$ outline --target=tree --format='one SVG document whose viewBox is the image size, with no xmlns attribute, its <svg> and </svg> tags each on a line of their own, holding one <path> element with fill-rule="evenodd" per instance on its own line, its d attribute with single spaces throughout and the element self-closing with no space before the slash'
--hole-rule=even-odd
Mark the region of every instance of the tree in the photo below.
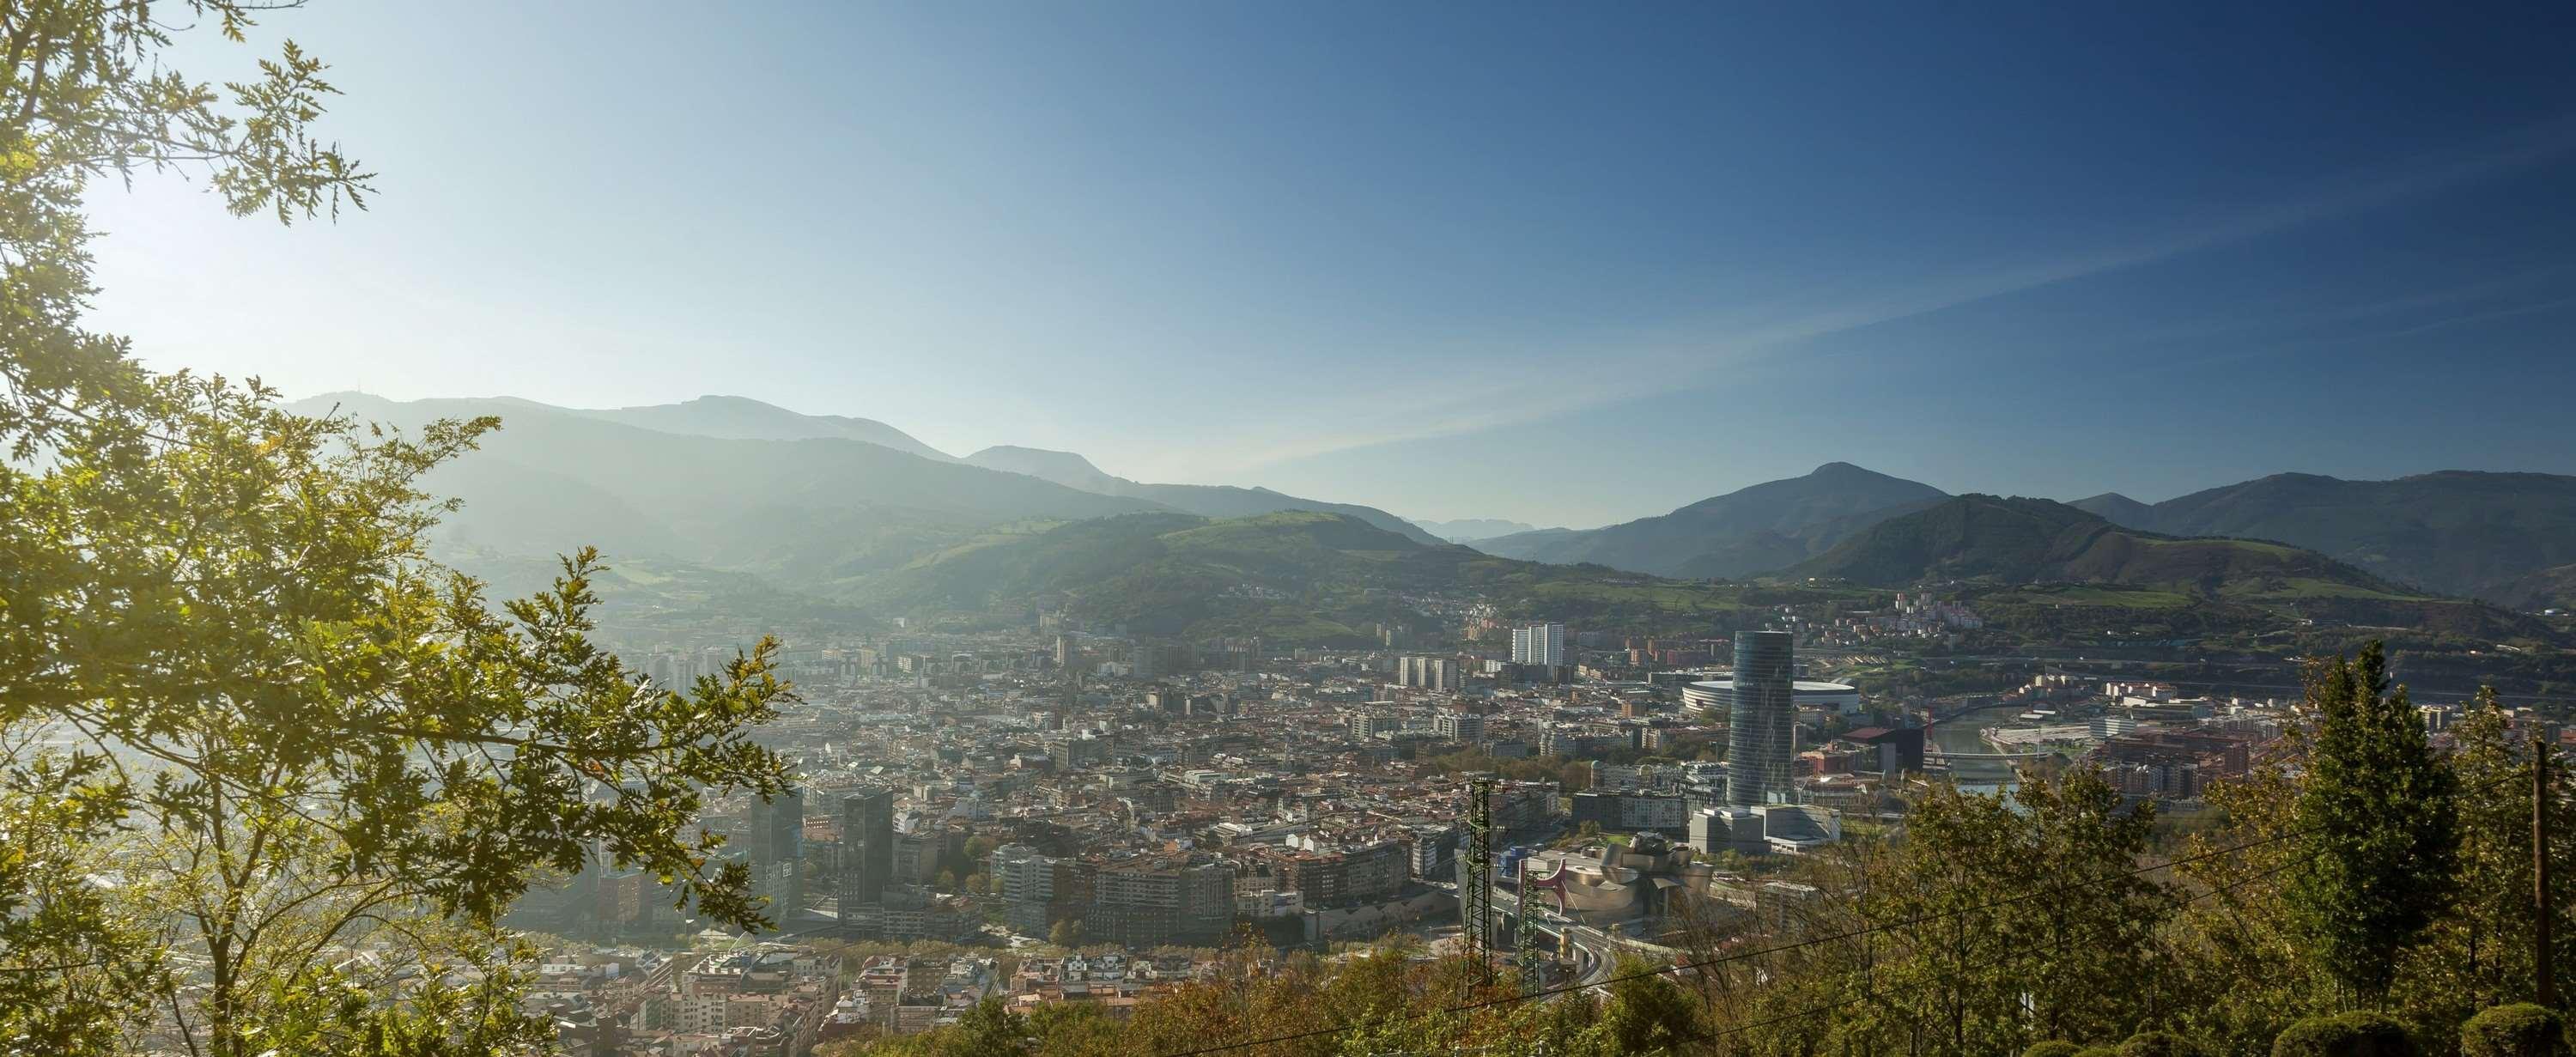
<svg viewBox="0 0 2576 1057">
<path fill-rule="evenodd" d="M 1569 761 L 1559 766 L 1555 774 L 1561 790 L 1568 795 L 1589 789 L 1592 783 L 1593 771 L 1591 763 L 1582 761 Z"/>
<path fill-rule="evenodd" d="M 2443 763 L 2455 776 L 2461 841 L 2448 911 L 2435 920 L 2404 958 L 2391 1002 L 2416 1023 L 2446 1026 L 2464 1021 L 2490 1004 L 2535 998 L 2536 960 L 2530 913 L 2534 861 L 2531 822 L 2532 757 L 2529 738 L 2515 733 L 2491 689 L 2481 691 L 2446 732 L 2451 745 Z M 2576 800 L 2557 795 L 2545 801 L 2554 834 L 2576 833 Z M 2552 877 L 2553 906 L 2576 906 L 2576 871 L 2555 870 Z M 2576 930 L 2561 930 L 2553 936 L 2557 965 L 2576 965 Z"/>
<path fill-rule="evenodd" d="M 2149 1031 L 2133 1035 L 2122 1043 L 2118 1049 L 2119 1057 L 2197 1057 L 2200 1051 L 2188 1041 L 2170 1033 L 2159 1031 Z"/>
<path fill-rule="evenodd" d="M 216 87 L 188 79 L 161 61 L 178 33 L 201 24 L 237 43 L 256 14 L 284 5 L 260 0 L 17 0 L 0 11 L 0 141 L 10 162 L 0 168 L 0 434 L 13 455 L 28 456 L 66 422 L 114 423 L 135 408 L 167 402 L 186 380 L 149 374 L 132 360 L 125 340 L 82 330 L 77 321 L 93 289 L 83 198 L 93 179 L 171 170 L 201 175 L 237 216 L 270 211 L 282 223 L 337 212 L 343 203 L 363 209 L 372 177 L 334 145 L 323 145 L 310 133 L 333 89 L 321 76 L 325 66 L 290 43 L 253 80 Z M 140 423 L 126 422 L 129 440 Z"/>
<path fill-rule="evenodd" d="M 1808 1039 L 1820 1039 L 1824 1051 L 1975 1055 L 2016 1052 L 2044 1038 L 2116 1038 L 2150 1017 L 2157 996 L 2146 985 L 2172 963 L 2158 933 L 2174 914 L 2174 900 L 2162 885 L 2135 869 L 2154 834 L 2152 811 L 2123 811 L 2121 797 L 2089 768 L 2054 777 L 2030 775 L 2009 800 L 1936 786 L 1911 806 L 1905 842 L 1817 880 L 1840 890 L 1867 892 L 1857 903 L 1826 904 L 1800 935 L 1831 936 L 1872 929 L 1868 943 L 1834 943 L 1759 965 L 1757 977 L 1734 985 L 1754 996 L 1743 1017 L 1757 1024 L 1806 1008 L 1840 1002 L 1851 1003 L 1822 1028 L 1792 1019 L 1745 1034 L 1748 1040 L 1789 1052 Z"/>
<path fill-rule="evenodd" d="M 107 759 L 93 753 L 71 757 L 37 756 L 9 768 L 6 796 L 0 796 L 0 1037 L 14 1050 L 31 1053 L 94 1054 L 118 1052 L 125 1033 L 140 1027 L 149 1015 L 152 997 L 168 989 L 161 935 L 150 924 L 115 904 L 88 878 L 105 875 L 114 865 L 102 848 L 123 814 L 118 799 L 105 783 Z"/>
<path fill-rule="evenodd" d="M 2391 1018 L 2373 1012 L 2354 1011 L 2335 1015 L 2314 1017 L 2297 1022 L 2279 1036 L 2271 1051 L 2274 1057 L 2415 1057 L 2419 1051 L 2402 1024 Z"/>
<path fill-rule="evenodd" d="M 0 1025 L 53 1054 L 123 1051 L 125 1035 L 157 1010 L 198 1054 L 487 1052 L 543 1040 L 551 1028 L 518 1012 L 520 951 L 494 923 L 537 873 L 606 860 L 663 874 L 701 914 L 735 925 L 759 924 L 742 867 L 711 868 L 718 839 L 690 831 L 708 793 L 780 791 L 785 765 L 745 736 L 791 696 L 770 670 L 768 642 L 679 692 L 650 686 L 590 641 L 594 554 L 567 559 L 553 590 L 492 610 L 477 583 L 429 560 L 424 538 L 444 508 L 417 487 L 422 474 L 468 451 L 496 422 L 439 423 L 410 438 L 281 412 L 265 387 L 143 371 L 120 340 L 80 330 L 79 309 L 91 290 L 79 198 L 92 178 L 174 166 L 204 175 L 237 214 L 271 210 L 284 222 L 363 202 L 366 174 L 306 132 L 330 91 L 321 64 L 292 46 L 226 97 L 165 68 L 161 55 L 187 22 L 236 38 L 261 3 L 31 0 L 0 12 L 0 133 L 11 149 L 0 171 L 0 445 L 19 458 L 0 470 L 0 845 Z M 59 729 L 76 740 L 70 752 L 41 747 L 30 735 Z M 164 963 L 174 945 L 191 969 L 181 978 Z"/>
<path fill-rule="evenodd" d="M 2306 674 L 2307 704 L 2317 715 L 2317 730 L 2297 808 L 2305 856 L 2291 875 L 2290 891 L 2293 916 L 2307 956 L 2352 999 L 2376 1008 L 2389 993 L 2401 956 L 2443 909 L 2457 861 L 2458 834 L 2453 776 L 2431 753 L 2422 721 L 2403 688 L 2390 693 L 2384 651 L 2373 641 L 2354 659 L 2316 660 Z"/>
<path fill-rule="evenodd" d="M 945 1040 L 939 1051 L 948 1057 L 1014 1057 L 1027 1052 L 1024 1044 L 1030 1032 L 1025 1018 L 1008 1010 L 999 999 L 987 998 L 978 1002 L 959 1018 L 953 1038 Z"/>
<path fill-rule="evenodd" d="M 1623 956 L 1615 971 L 1600 1027 L 1610 1053 L 1627 1054 L 1677 1053 L 1701 1032 L 1697 1000 L 1664 973 L 1653 973 L 1646 964 Z"/>
<path fill-rule="evenodd" d="M 1068 950 L 1075 948 L 1080 944 L 1082 935 L 1082 926 L 1080 921 L 1068 918 L 1054 923 L 1049 929 L 1048 942 L 1055 947 Z"/>
<path fill-rule="evenodd" d="M 2490 1008 L 2469 1019 L 2461 1029 L 2462 1057 L 2563 1057 L 2570 1052 L 2566 1021 L 2554 1011 L 2529 1002 Z"/>
<path fill-rule="evenodd" d="M 492 611 L 473 582 L 427 560 L 422 539 L 438 511 L 413 485 L 420 474 L 465 451 L 486 423 L 436 426 L 419 440 L 360 438 L 348 423 L 299 418 L 269 407 L 266 395 L 204 389 L 202 405 L 154 420 L 167 444 L 131 466 L 95 457 L 88 424 L 67 425 L 59 465 L 43 474 L 0 477 L 46 573 L 8 585 L 12 714 L 67 726 L 116 766 L 99 790 L 143 830 L 115 851 L 160 881 L 129 893 L 203 960 L 205 980 L 178 1002 L 183 1023 L 217 1056 L 297 1027 L 337 1040 L 393 1027 L 354 1023 L 336 996 L 367 981 L 330 966 L 359 944 L 403 952 L 374 960 L 392 977 L 474 967 L 489 981 L 507 981 L 493 924 L 540 870 L 574 871 L 595 857 L 669 876 L 701 914 L 733 924 L 761 924 L 740 864 L 711 869 L 716 836 L 686 836 L 708 791 L 776 794 L 788 781 L 783 761 L 749 741 L 745 728 L 768 720 L 788 691 L 770 672 L 768 643 L 682 694 L 650 686 L 589 640 L 595 555 L 568 558 L 553 591 Z M 455 1020 L 517 1038 L 508 989 L 479 986 L 447 996 L 483 1012 Z M 442 1000 L 418 992 L 407 998 L 419 1010 Z"/>
</svg>

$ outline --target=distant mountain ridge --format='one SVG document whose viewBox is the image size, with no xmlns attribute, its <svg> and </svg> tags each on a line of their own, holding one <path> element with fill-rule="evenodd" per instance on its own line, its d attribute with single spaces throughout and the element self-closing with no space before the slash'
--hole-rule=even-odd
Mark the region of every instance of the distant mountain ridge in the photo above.
<svg viewBox="0 0 2576 1057">
<path fill-rule="evenodd" d="M 1101 470 L 1086 458 L 1077 453 L 1004 445 L 985 448 L 963 458 L 965 463 L 986 468 L 1026 474 L 1087 491 L 1102 492 L 1126 482 Z"/>
<path fill-rule="evenodd" d="M 1012 446 L 995 446 L 965 457 L 967 464 L 1028 475 L 1093 493 L 1146 500 L 1177 510 L 1212 518 L 1235 518 L 1295 510 L 1344 514 L 1425 545 L 1446 542 L 1404 519 L 1377 508 L 1296 497 L 1257 487 L 1142 483 L 1108 474 L 1077 453 Z"/>
<path fill-rule="evenodd" d="M 843 439 L 863 441 L 937 461 L 956 462 L 956 458 L 932 448 L 893 426 L 876 420 L 843 416 L 802 414 L 746 397 L 709 395 L 677 403 L 609 409 L 574 409 L 509 398 L 508 403 L 666 432 L 732 440 L 792 440 Z"/>
<path fill-rule="evenodd" d="M 2152 516 L 2152 506 L 2116 492 L 2107 492 L 2067 504 L 2105 518 L 2115 523 L 2135 527 L 2145 527 L 2146 520 Z"/>
<path fill-rule="evenodd" d="M 1831 577 L 1875 587 L 1900 587 L 1930 580 L 1981 580 L 2007 584 L 2062 582 L 2169 588 L 2212 597 L 2283 594 L 2403 596 L 2403 589 L 2324 555 L 2277 543 L 2220 538 L 2182 538 L 2124 528 L 2086 510 L 2044 499 L 1968 494 L 1862 529 L 1823 555 L 1787 570 L 1790 577 Z"/>
<path fill-rule="evenodd" d="M 1540 531 L 1541 526 L 1511 520 L 1484 518 L 1444 520 L 1407 519 L 1435 536 L 1452 543 L 1467 543 L 1509 535 Z"/>
<path fill-rule="evenodd" d="M 747 397 L 708 395 L 677 403 L 610 409 L 570 409 L 514 398 L 498 398 L 491 402 L 536 413 L 570 415 L 667 433 L 725 440 L 787 441 L 852 440 L 876 445 L 933 461 L 960 464 L 1031 477 L 1088 493 L 1145 501 L 1162 507 L 1212 517 L 1237 517 L 1287 510 L 1316 510 L 1347 514 L 1424 543 L 1443 542 L 1401 518 L 1375 508 L 1285 495 L 1267 489 L 1226 486 L 1145 484 L 1108 474 L 1077 453 L 1005 445 L 986 448 L 962 459 L 937 450 L 886 423 L 867 418 L 799 413 Z M 350 399 L 376 399 L 351 394 Z"/>
<path fill-rule="evenodd" d="M 333 393 L 289 403 L 289 409 L 313 415 L 330 411 L 411 430 L 438 419 L 496 415 L 503 424 L 477 451 L 440 468 L 425 483 L 433 493 L 463 499 L 463 507 L 443 520 L 438 538 L 472 553 L 506 556 L 548 555 L 595 544 L 611 556 L 654 556 L 762 575 L 826 596 L 859 579 L 1010 526 L 1149 512 L 1235 517 L 1301 509 L 1345 514 L 1426 545 L 1440 541 L 1383 510 L 1286 496 L 1263 489 L 1138 483 L 1106 474 L 1077 454 L 1012 447 L 991 448 L 961 461 L 880 422 L 862 418 L 805 415 L 747 398 L 713 396 L 672 404 L 612 409 L 568 409 L 516 398 L 440 399 L 400 402 L 358 393 Z"/>
<path fill-rule="evenodd" d="M 1816 577 L 1880 588 L 1956 583 L 1983 587 L 1978 605 L 2040 621 L 2071 606 L 2185 610 L 2197 615 L 2263 612 L 2310 621 L 2371 627 L 2401 627 L 2491 641 L 2513 638 L 2552 639 L 2548 625 L 2482 602 L 2426 595 L 2317 552 L 2267 540 L 2171 536 L 2117 525 L 2095 514 L 2051 500 L 1970 494 L 1870 526 L 1817 558 L 1787 570 L 1790 578 Z"/>
<path fill-rule="evenodd" d="M 1801 477 L 1770 481 L 1693 503 L 1662 515 L 1591 530 L 1551 529 L 1477 541 L 1476 548 L 1497 556 L 1559 564 L 1591 563 L 1662 576 L 1701 578 L 1736 578 L 1779 570 L 1821 553 L 1845 537 L 1884 518 L 1922 508 L 1947 497 L 1939 488 L 1832 461 Z"/>
<path fill-rule="evenodd" d="M 462 499 L 462 507 L 442 521 L 439 538 L 500 555 L 546 555 L 594 543 L 611 555 L 649 555 L 761 574 L 824 594 L 837 582 L 902 563 L 1000 524 L 1034 519 L 1052 521 L 1171 509 L 1150 501 L 1101 495 L 1030 477 L 911 454 L 880 443 L 849 438 L 733 439 L 650 428 L 516 399 L 450 399 L 397 402 L 356 394 L 333 394 L 288 404 L 290 410 L 317 414 L 336 408 L 344 415 L 412 430 L 434 419 L 497 415 L 503 425 L 474 452 L 438 469 L 423 483 L 432 493 Z"/>
<path fill-rule="evenodd" d="M 2284 473 L 2199 492 L 2150 505 L 2106 493 L 2075 505 L 2128 527 L 2181 535 L 2222 535 L 2277 540 L 2318 551 L 2396 581 L 2437 592 L 2523 605 L 2528 592 L 2517 585 L 2529 577 L 2576 562 L 2576 476 L 2454 470 L 2379 481 L 2347 480 L 2311 474 Z"/>
<path fill-rule="evenodd" d="M 1590 563 L 1658 577 L 1740 579 L 1787 572 L 1889 584 L 1913 576 L 2175 587 L 2196 597 L 2406 600 L 2461 594 L 2527 610 L 2576 604 L 2576 476 L 2444 471 L 2378 482 L 2284 473 L 2151 504 L 2108 492 L 2069 504 L 1978 496 L 1971 512 L 1934 487 L 1835 461 L 1803 476 L 1758 484 L 1649 518 L 1596 529 L 1535 529 L 1474 541 L 1486 556 L 1559 565 Z M 838 597 L 932 555 L 1044 533 L 1065 523 L 1143 513 L 1239 520 L 1296 511 L 1334 515 L 1436 550 L 1442 535 L 1374 507 L 1312 500 L 1260 488 L 1142 483 L 1110 474 L 1076 453 L 999 445 L 959 460 L 875 419 L 800 414 L 747 398 L 712 396 L 669 405 L 573 410 L 510 398 L 404 401 L 335 393 L 288 405 L 413 428 L 435 418 L 493 414 L 505 422 L 479 452 L 440 468 L 424 485 L 466 503 L 440 527 L 440 539 L 471 552 L 530 558 L 595 543 L 614 556 L 655 556 L 713 572 L 753 574 L 822 598 Z M 1941 517 L 1956 519 L 1956 552 L 1931 547 Z"/>
</svg>

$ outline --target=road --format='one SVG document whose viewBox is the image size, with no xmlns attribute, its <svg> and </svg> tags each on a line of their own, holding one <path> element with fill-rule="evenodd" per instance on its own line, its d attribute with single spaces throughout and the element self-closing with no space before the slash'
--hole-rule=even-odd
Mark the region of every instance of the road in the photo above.
<svg viewBox="0 0 2576 1057">
<path fill-rule="evenodd" d="M 1542 905 L 1530 908 L 1549 929 L 1562 935 L 1573 952 L 1577 987 L 1568 989 L 1567 993 L 1602 985 L 1615 971 L 1620 941 L 1601 929 L 1580 924 Z M 1498 885 L 1495 889 L 1495 904 L 1498 908 L 1515 905 L 1515 893 Z"/>
<path fill-rule="evenodd" d="M 1605 983 L 1613 974 L 1617 964 L 1618 941 L 1599 929 L 1588 926 L 1567 924 L 1565 934 L 1568 942 L 1576 951 L 1577 983 L 1585 987 L 1597 987 Z"/>
</svg>

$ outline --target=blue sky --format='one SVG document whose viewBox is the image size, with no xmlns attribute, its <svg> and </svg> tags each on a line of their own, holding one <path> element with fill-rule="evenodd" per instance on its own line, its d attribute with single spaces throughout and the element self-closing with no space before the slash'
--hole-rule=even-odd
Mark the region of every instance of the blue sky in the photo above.
<svg viewBox="0 0 2576 1057">
<path fill-rule="evenodd" d="M 326 1 L 271 17 L 248 48 L 196 40 L 181 53 L 192 76 L 234 78 L 285 35 L 334 64 L 333 135 L 382 174 L 372 211 L 290 229 L 224 217 L 199 187 L 164 179 L 95 194 L 103 288 L 93 320 L 129 335 L 152 364 L 261 376 L 293 395 L 356 387 L 398 398 L 505 394 L 586 407 L 665 402 L 714 391 L 887 421 L 953 453 L 1004 443 L 1075 450 L 1136 479 L 1254 484 L 1434 518 L 1491 516 L 1578 526 L 1627 519 L 1839 459 L 1949 488 L 2074 498 L 2109 489 L 2151 500 L 2286 469 L 2373 478 L 2449 467 L 2576 472 L 2576 65 L 2564 61 L 2576 8 L 2357 10 L 2345 5 L 1703 5 L 1153 4 L 382 4 Z"/>
</svg>

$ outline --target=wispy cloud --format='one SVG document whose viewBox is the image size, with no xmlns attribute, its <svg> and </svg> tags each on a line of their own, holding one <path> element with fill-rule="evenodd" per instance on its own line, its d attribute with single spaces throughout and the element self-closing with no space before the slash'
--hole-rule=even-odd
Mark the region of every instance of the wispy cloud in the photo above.
<svg viewBox="0 0 2576 1057">
<path fill-rule="evenodd" d="M 2466 313 L 2423 323 L 2378 335 L 2384 338 L 2408 337 L 2463 326 L 2556 311 L 2576 305 L 2576 296 L 2566 296 L 2525 304 Z"/>
<path fill-rule="evenodd" d="M 1207 479 L 1342 451 L 1482 432 L 1624 402 L 1704 382 L 1718 371 L 1782 353 L 1818 339 L 2180 257 L 2382 207 L 2519 170 L 2576 149 L 2576 119 L 2560 119 L 2438 158 L 2349 175 L 2284 198 L 2170 225 L 2123 242 L 2034 260 L 1963 268 L 1840 302 L 1785 310 L 1767 322 L 1683 323 L 1644 339 L 1632 335 L 1554 354 L 1535 348 L 1497 349 L 1492 367 L 1468 384 L 1445 386 L 1437 395 L 1417 389 L 1395 406 L 1378 394 L 1325 406 L 1304 406 L 1284 420 L 1247 424 L 1236 436 L 1167 456 L 1159 470 L 1169 476 Z"/>
</svg>

